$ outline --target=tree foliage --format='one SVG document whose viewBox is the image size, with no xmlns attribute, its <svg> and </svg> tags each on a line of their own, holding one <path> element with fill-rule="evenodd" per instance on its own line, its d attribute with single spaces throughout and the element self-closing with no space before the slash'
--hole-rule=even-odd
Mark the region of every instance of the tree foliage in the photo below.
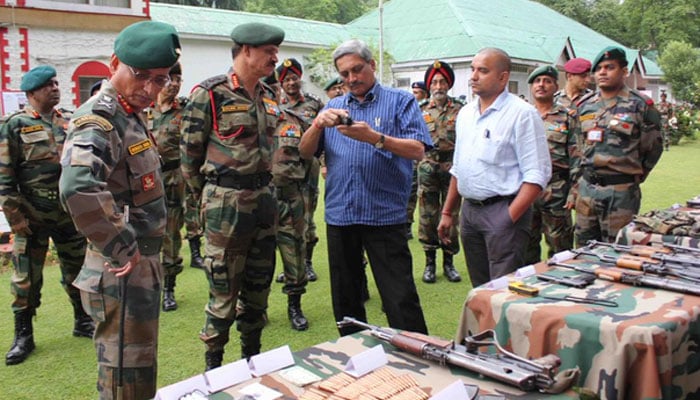
<svg viewBox="0 0 700 400">
<path fill-rule="evenodd" d="M 671 41 L 657 60 L 664 73 L 665 80 L 670 83 L 674 96 L 676 99 L 698 104 L 700 93 L 700 50 L 695 49 L 688 42 L 675 41 Z"/>
</svg>

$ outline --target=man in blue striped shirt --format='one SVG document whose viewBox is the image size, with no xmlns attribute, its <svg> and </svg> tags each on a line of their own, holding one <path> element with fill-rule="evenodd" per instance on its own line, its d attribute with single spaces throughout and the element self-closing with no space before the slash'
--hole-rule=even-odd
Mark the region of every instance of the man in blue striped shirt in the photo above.
<svg viewBox="0 0 700 400">
<path fill-rule="evenodd" d="M 337 70 L 349 89 L 349 94 L 331 99 L 302 137 L 300 148 L 301 156 L 307 158 L 324 151 L 327 169 L 325 208 L 333 308 L 336 321 L 347 315 L 366 322 L 366 313 L 360 294 L 362 283 L 362 248 L 366 250 L 390 327 L 428 333 L 412 273 L 412 259 L 405 234 L 406 210 L 411 184 L 412 162 L 423 158 L 425 151 L 433 145 L 417 103 L 410 93 L 382 86 L 375 78 L 376 63 L 369 48 L 364 42 L 354 39 L 341 44 L 333 53 L 333 59 Z M 339 328 L 341 335 L 351 334 L 361 329 L 354 327 Z"/>
</svg>

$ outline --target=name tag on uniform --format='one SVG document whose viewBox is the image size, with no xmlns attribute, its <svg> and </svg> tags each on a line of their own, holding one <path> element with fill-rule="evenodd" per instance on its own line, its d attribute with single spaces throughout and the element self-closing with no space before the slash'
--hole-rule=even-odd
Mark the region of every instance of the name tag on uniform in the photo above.
<svg viewBox="0 0 700 400">
<path fill-rule="evenodd" d="M 34 126 L 23 127 L 20 129 L 20 133 L 25 134 L 31 133 L 44 130 L 44 126 L 42 125 L 32 125 Z"/>
<path fill-rule="evenodd" d="M 245 112 L 249 111 L 250 107 L 250 106 L 245 104 L 242 104 L 238 105 L 229 105 L 221 106 L 223 107 L 221 109 L 223 113 L 238 112 Z"/>
<path fill-rule="evenodd" d="M 145 139 L 135 144 L 129 146 L 128 149 L 129 154 L 133 156 L 134 155 L 142 152 L 152 147 L 152 143 L 149 139 Z"/>
<path fill-rule="evenodd" d="M 599 129 L 594 129 L 587 132 L 587 140 L 591 142 L 602 142 L 603 138 L 603 131 Z"/>
</svg>

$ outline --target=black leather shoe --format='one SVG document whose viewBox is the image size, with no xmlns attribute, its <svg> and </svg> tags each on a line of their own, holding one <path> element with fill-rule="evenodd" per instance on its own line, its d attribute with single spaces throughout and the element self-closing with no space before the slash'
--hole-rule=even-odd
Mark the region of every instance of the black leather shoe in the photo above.
<svg viewBox="0 0 700 400">
<path fill-rule="evenodd" d="M 306 260 L 305 263 L 305 269 L 308 281 L 315 282 L 318 278 L 313 268 L 312 263 L 310 260 Z"/>
<path fill-rule="evenodd" d="M 422 277 L 423 282 L 428 283 L 432 283 L 436 282 L 436 270 L 435 257 L 436 253 L 435 250 L 430 250 L 425 252 L 426 256 L 426 263 L 425 270 Z"/>
<path fill-rule="evenodd" d="M 32 352 L 35 348 L 35 344 L 33 338 L 33 330 L 31 318 L 33 312 L 26 310 L 14 314 L 15 324 L 15 335 L 13 343 L 10 349 L 6 355 L 6 365 L 16 365 L 22 363 Z"/>
<path fill-rule="evenodd" d="M 443 268 L 444 276 L 451 282 L 461 282 L 461 276 L 456 270 L 453 264 L 453 255 L 444 253 L 443 260 Z"/>
<path fill-rule="evenodd" d="M 301 295 L 288 295 L 288 316 L 291 323 L 292 329 L 299 331 L 303 331 L 308 329 L 308 321 L 305 317 L 301 309 L 300 301 Z"/>
</svg>

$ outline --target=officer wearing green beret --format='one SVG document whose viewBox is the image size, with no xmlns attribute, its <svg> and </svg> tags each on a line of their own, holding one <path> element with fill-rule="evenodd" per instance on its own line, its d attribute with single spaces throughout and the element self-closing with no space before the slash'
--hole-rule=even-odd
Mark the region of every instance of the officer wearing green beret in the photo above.
<svg viewBox="0 0 700 400">
<path fill-rule="evenodd" d="M 66 129 L 70 115 L 55 108 L 61 98 L 55 67 L 44 65 L 29 70 L 22 78 L 20 89 L 26 93 L 28 103 L 24 108 L 5 117 L 0 123 L 0 204 L 14 234 L 13 253 L 13 276 L 11 280 L 11 291 L 14 297 L 12 304 L 15 326 L 15 338 L 6 356 L 6 365 L 12 365 L 22 363 L 34 349 L 32 318 L 40 304 L 43 268 L 50 238 L 53 242 L 59 258 L 62 276 L 62 284 L 72 303 L 75 317 L 73 336 L 92 337 L 95 325 L 82 308 L 78 289 L 70 285 L 79 272 L 85 257 L 86 240 L 75 228 L 69 215 L 61 207 L 58 198 L 58 179 L 61 171 L 60 157 L 66 137 Z"/>
<path fill-rule="evenodd" d="M 580 179 L 578 183 L 578 195 L 576 199 L 576 218 L 575 237 L 578 245 L 583 245 L 590 240 L 613 242 L 619 230 L 630 222 L 639 209 L 641 200 L 640 183 L 644 181 L 658 161 L 663 151 L 662 137 L 660 130 L 660 115 L 650 98 L 626 86 L 625 79 L 628 73 L 626 53 L 622 48 L 611 46 L 602 50 L 591 63 L 598 90 L 584 97 L 578 104 L 580 128 L 578 148 L 581 153 Z"/>
<path fill-rule="evenodd" d="M 128 26 L 118 34 L 110 61 L 111 78 L 103 83 L 99 92 L 77 110 L 71 122 L 61 163 L 63 168 L 59 183 L 61 201 L 72 216 L 76 227 L 90 240 L 84 265 L 73 284 L 80 289 L 84 307 L 97 323 L 94 338 L 97 355 L 98 375 L 97 387 L 100 399 L 111 399 L 121 396 L 125 399 L 146 399 L 155 396 L 157 377 L 158 321 L 163 272 L 160 260 L 160 251 L 166 224 L 166 206 L 160 159 L 156 145 L 139 115 L 170 82 L 169 70 L 179 59 L 180 45 L 177 33 L 172 25 L 151 21 L 143 21 Z"/>
<path fill-rule="evenodd" d="M 571 216 L 573 205 L 573 197 L 570 192 L 578 163 L 578 154 L 576 150 L 576 139 L 574 131 L 576 127 L 576 118 L 575 111 L 565 107 L 555 100 L 555 93 L 558 88 L 558 71 L 554 66 L 546 65 L 537 68 L 528 77 L 531 96 L 534 100 L 534 105 L 543 121 L 552 165 L 552 176 L 549 181 L 532 206 L 533 216 L 530 228 L 530 239 L 525 256 L 525 264 L 533 264 L 541 261 L 541 238 L 543 233 L 549 249 L 548 250 L 549 257 L 561 251 L 573 248 L 573 228 Z"/>
<path fill-rule="evenodd" d="M 426 70 L 424 77 L 425 87 L 430 91 L 430 97 L 421 106 L 423 118 L 431 135 L 434 147 L 425 153 L 425 157 L 417 165 L 419 211 L 420 217 L 419 238 L 426 256 L 426 264 L 422 279 L 426 283 L 436 283 L 436 251 L 442 248 L 443 258 L 443 273 L 449 282 L 461 282 L 461 277 L 454 267 L 453 258 L 459 251 L 458 226 L 457 212 L 455 214 L 450 232 L 451 242 L 448 244 L 439 240 L 437 228 L 440 221 L 440 215 L 449 185 L 451 176 L 449 171 L 452 166 L 455 138 L 455 120 L 464 103 L 448 95 L 448 91 L 454 86 L 455 77 L 452 67 L 445 61 L 436 60 Z"/>
<path fill-rule="evenodd" d="M 231 34 L 233 63 L 229 73 L 207 79 L 194 88 L 183 113 L 181 151 L 181 167 L 187 184 L 201 202 L 206 241 L 205 250 L 205 269 L 209 279 L 209 301 L 205 309 L 206 321 L 199 338 L 205 343 L 205 360 L 207 370 L 221 366 L 231 327 L 235 321 L 240 334 L 241 356 L 248 358 L 260 352 L 262 332 L 274 268 L 277 221 L 277 203 L 271 179 L 273 136 L 281 115 L 276 93 L 260 80 L 274 73 L 279 47 L 284 38 L 284 31 L 273 26 L 257 23 L 247 23 L 235 27 Z"/>
<path fill-rule="evenodd" d="M 329 98 L 330 99 L 343 95 L 343 88 L 344 82 L 340 77 L 336 77 L 329 80 L 324 86 L 324 90 Z"/>
</svg>

